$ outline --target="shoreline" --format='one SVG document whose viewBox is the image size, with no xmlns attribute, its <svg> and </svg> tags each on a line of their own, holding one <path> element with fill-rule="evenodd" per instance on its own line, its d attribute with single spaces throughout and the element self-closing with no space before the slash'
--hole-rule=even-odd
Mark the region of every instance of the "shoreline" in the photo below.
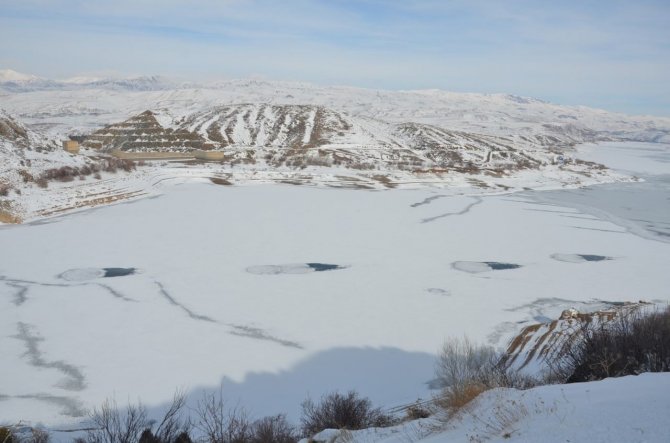
<svg viewBox="0 0 670 443">
<path fill-rule="evenodd" d="M 39 188 L 32 184 L 20 187 L 20 194 L 7 199 L 0 213 L 0 226 L 30 223 L 100 207 L 162 195 L 168 187 L 191 182 L 203 182 L 225 186 L 286 185 L 313 187 L 323 189 L 351 189 L 367 191 L 404 190 L 416 190 L 437 191 L 452 195 L 465 195 L 488 196 L 530 191 L 546 191 L 581 188 L 600 184 L 644 181 L 630 173 L 589 165 L 578 158 L 576 162 L 564 165 L 547 165 L 540 169 L 515 171 L 507 175 L 496 176 L 487 171 L 474 174 L 451 172 L 416 174 L 400 171 L 363 171 L 339 168 L 312 167 L 300 170 L 251 166 L 234 166 L 217 163 L 205 163 L 195 166 L 182 161 L 160 161 L 150 162 L 129 173 L 104 174 L 101 180 L 89 179 L 63 183 L 52 181 L 46 189 Z M 585 151 L 577 146 L 576 157 Z"/>
</svg>

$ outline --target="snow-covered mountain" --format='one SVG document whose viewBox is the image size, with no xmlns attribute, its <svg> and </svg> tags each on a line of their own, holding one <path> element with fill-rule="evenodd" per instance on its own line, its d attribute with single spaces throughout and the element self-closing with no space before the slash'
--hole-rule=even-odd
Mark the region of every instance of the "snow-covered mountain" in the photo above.
<svg viewBox="0 0 670 443">
<path fill-rule="evenodd" d="M 432 125 L 448 130 L 481 134 L 527 138 L 546 146 L 569 145 L 606 138 L 660 142 L 670 140 L 670 118 L 646 116 L 632 116 L 579 106 L 562 106 L 531 98 L 502 94 L 455 93 L 439 90 L 389 91 L 336 86 L 325 87 L 303 83 L 253 80 L 227 80 L 206 84 L 180 83 L 156 76 L 125 79 L 79 78 L 62 81 L 39 79 L 29 75 L 14 73 L 0 78 L 0 95 L 5 109 L 22 118 L 30 125 L 37 125 L 58 136 L 84 129 L 88 130 L 126 119 L 149 109 L 156 111 L 163 109 L 174 118 L 233 104 L 305 105 L 320 106 L 356 117 L 365 117 L 392 123 L 412 122 Z"/>
<path fill-rule="evenodd" d="M 21 73 L 10 69 L 0 70 L 0 90 L 17 93 L 39 91 L 67 91 L 79 89 L 99 89 L 129 91 L 152 91 L 174 88 L 177 84 L 161 76 L 143 76 L 124 78 L 103 78 L 79 76 L 63 80 L 44 79 L 34 75 Z"/>
<path fill-rule="evenodd" d="M 2 69 L 0 72 L 0 83 L 11 82 L 26 82 L 35 81 L 39 79 L 37 76 L 26 74 L 21 73 L 10 69 Z"/>
</svg>

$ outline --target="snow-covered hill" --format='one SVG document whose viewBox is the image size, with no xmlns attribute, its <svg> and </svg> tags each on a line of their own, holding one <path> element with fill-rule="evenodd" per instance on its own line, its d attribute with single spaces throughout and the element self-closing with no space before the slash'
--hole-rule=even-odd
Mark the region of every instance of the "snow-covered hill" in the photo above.
<svg viewBox="0 0 670 443">
<path fill-rule="evenodd" d="M 105 180 L 100 180 L 111 171 L 115 171 L 123 161 L 103 156 L 93 152 L 88 155 L 76 155 L 65 151 L 57 140 L 26 127 L 20 120 L 0 109 L 0 223 L 13 222 L 21 222 L 27 218 L 52 212 L 54 205 L 71 210 L 76 208 L 82 199 L 91 194 L 99 196 L 101 191 L 106 191 L 105 198 L 96 204 L 108 203 L 115 200 L 114 195 L 127 195 L 124 185 L 115 182 L 114 186 L 108 187 L 104 185 Z M 82 206 L 94 206 L 90 203 Z"/>
<path fill-rule="evenodd" d="M 579 106 L 562 106 L 534 99 L 505 94 L 456 93 L 438 90 L 390 91 L 335 86 L 325 87 L 303 83 L 253 80 L 228 80 L 206 84 L 180 83 L 156 76 L 125 79 L 79 78 L 74 81 L 24 80 L 32 76 L 19 75 L 22 80 L 0 81 L 0 90 L 4 108 L 26 120 L 30 125 L 39 125 L 60 136 L 84 128 L 100 127 L 140 113 L 147 109 L 155 110 L 164 109 L 176 117 L 201 112 L 225 105 L 248 103 L 284 105 L 307 105 L 320 106 L 353 116 L 370 118 L 395 123 L 411 122 L 434 125 L 449 130 L 482 134 L 523 137 L 533 139 L 546 145 L 565 145 L 605 138 L 619 138 L 642 141 L 670 141 L 670 118 L 625 115 Z"/>
<path fill-rule="evenodd" d="M 450 131 L 431 125 L 412 123 L 396 124 L 359 116 L 355 117 L 320 106 L 300 105 L 287 105 L 244 104 L 221 106 L 187 115 L 173 121 L 168 112 L 156 114 L 148 110 L 123 122 L 106 126 L 86 137 L 84 144 L 92 148 L 108 151 L 118 150 L 134 152 L 185 152 L 202 149 L 223 151 L 230 161 L 264 162 L 273 167 L 286 165 L 290 167 L 329 166 L 387 172 L 436 170 L 473 173 L 484 170 L 502 174 L 506 171 L 540 167 L 552 162 L 555 152 L 530 141 L 514 141 L 509 138 Z"/>
<path fill-rule="evenodd" d="M 23 168 L 28 172 L 38 172 L 47 166 L 60 163 L 69 164 L 77 163 L 76 159 L 58 149 L 55 141 L 36 132 L 27 127 L 11 115 L 0 109 L 0 181 L 9 182 L 18 182 L 19 171 Z"/>
<path fill-rule="evenodd" d="M 0 100 L 4 109 L 51 146 L 69 138 L 86 139 L 83 156 L 73 157 L 57 149 L 41 150 L 53 164 L 85 163 L 87 156 L 97 156 L 101 151 L 162 152 L 223 151 L 224 162 L 196 171 L 201 165 L 188 165 L 197 176 L 213 174 L 229 182 L 241 183 L 251 181 L 308 183 L 367 188 L 406 186 L 471 186 L 502 190 L 540 187 L 575 186 L 619 180 L 623 177 L 591 164 L 575 161 L 573 147 L 579 143 L 626 139 L 663 141 L 670 138 L 670 119 L 626 116 L 583 107 L 566 107 L 518 96 L 456 93 L 434 90 L 412 91 L 387 91 L 342 87 L 324 87 L 301 83 L 246 80 L 230 80 L 201 85 L 178 83 L 158 76 L 129 79 L 82 78 L 57 81 L 5 70 L 0 77 Z M 2 177 L 15 185 L 23 183 L 16 178 L 17 159 L 14 148 L 4 147 L 2 156 L 9 156 Z M 154 163 L 151 177 L 166 171 Z M 27 197 L 12 197 L 15 206 Z M 29 172 L 43 168 L 24 164 Z M 134 189 L 138 192 L 144 188 L 139 181 Z M 34 139 L 27 146 L 43 143 Z"/>
</svg>

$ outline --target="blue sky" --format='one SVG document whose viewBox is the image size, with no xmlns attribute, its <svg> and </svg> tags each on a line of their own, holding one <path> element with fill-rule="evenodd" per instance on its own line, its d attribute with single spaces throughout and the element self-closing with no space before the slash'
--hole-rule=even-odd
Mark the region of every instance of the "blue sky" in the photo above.
<svg viewBox="0 0 670 443">
<path fill-rule="evenodd" d="M 535 97 L 563 104 L 579 104 L 632 113 L 670 116 L 670 1 L 568 0 L 554 1 L 494 0 L 189 0 L 0 0 L 0 67 L 52 78 L 63 78 L 76 75 L 130 75 L 157 74 L 196 80 L 251 77 L 390 89 L 438 88 L 466 92 L 502 92 Z"/>
</svg>

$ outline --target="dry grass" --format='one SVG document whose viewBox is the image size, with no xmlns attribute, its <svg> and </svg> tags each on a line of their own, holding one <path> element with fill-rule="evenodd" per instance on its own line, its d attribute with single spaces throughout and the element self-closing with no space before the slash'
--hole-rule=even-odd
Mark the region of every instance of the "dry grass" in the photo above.
<svg viewBox="0 0 670 443">
<path fill-rule="evenodd" d="M 441 394 L 436 400 L 436 404 L 453 413 L 462 408 L 483 392 L 493 388 L 503 387 L 525 389 L 538 385 L 542 381 L 521 374 L 506 366 L 501 354 L 489 346 L 476 345 L 465 337 L 461 339 L 453 339 L 447 340 L 438 356 L 436 367 L 436 380 L 442 388 Z"/>
<path fill-rule="evenodd" d="M 454 386 L 444 390 L 442 396 L 437 399 L 436 403 L 441 407 L 448 411 L 453 412 L 460 410 L 481 394 L 491 388 L 483 383 L 475 381 L 471 381 L 461 386 Z"/>
<path fill-rule="evenodd" d="M 19 224 L 22 222 L 21 218 L 5 210 L 0 209 L 0 223 Z"/>
</svg>

